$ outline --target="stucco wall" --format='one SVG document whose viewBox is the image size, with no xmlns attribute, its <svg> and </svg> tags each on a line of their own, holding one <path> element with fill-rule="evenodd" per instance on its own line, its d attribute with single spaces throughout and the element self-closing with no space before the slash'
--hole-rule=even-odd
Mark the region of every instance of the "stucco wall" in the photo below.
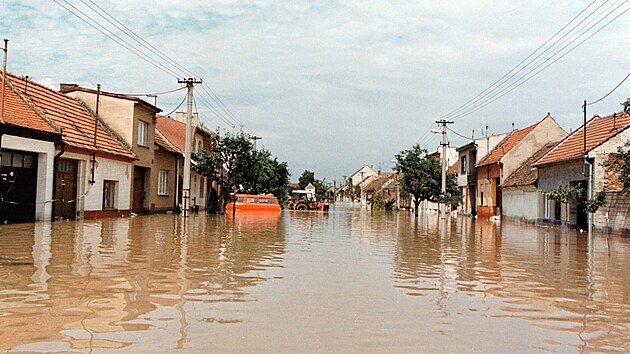
<svg viewBox="0 0 630 354">
<path fill-rule="evenodd" d="M 502 216 L 510 218 L 519 218 L 530 222 L 534 222 L 538 219 L 539 207 L 540 202 L 543 198 L 542 193 L 532 186 L 529 186 L 521 188 L 504 188 L 502 191 Z"/>
<path fill-rule="evenodd" d="M 135 102 L 133 101 L 101 95 L 99 107 L 99 117 L 109 125 L 116 133 L 120 135 L 129 146 L 133 146 L 135 126 L 132 125 L 131 117 L 133 116 Z M 65 94 L 71 97 L 79 99 L 87 105 L 92 111 L 96 112 L 96 94 L 88 92 L 79 91 L 75 91 Z"/>
<path fill-rule="evenodd" d="M 98 211 L 103 211 L 103 189 L 105 180 L 113 181 L 117 181 L 117 187 L 115 201 L 115 210 L 128 211 L 131 209 L 131 197 L 128 191 L 130 190 L 133 176 L 133 170 L 131 162 L 117 160 L 96 156 L 95 183 L 91 186 L 89 182 L 91 175 L 91 155 L 65 152 L 62 156 L 64 158 L 78 160 L 78 176 L 77 207 L 80 217 L 84 216 L 85 212 Z"/>
<path fill-rule="evenodd" d="M 169 152 L 156 150 L 153 167 L 151 170 L 151 181 L 152 179 L 150 194 L 150 210 L 158 212 L 170 210 L 174 210 L 174 202 L 176 194 L 175 184 L 176 180 L 176 158 L 174 154 Z M 168 172 L 168 195 L 158 195 L 158 177 L 160 169 Z"/>
<path fill-rule="evenodd" d="M 548 115 L 530 132 L 500 159 L 503 164 L 502 171 L 502 181 L 523 165 L 523 163 L 548 143 L 557 141 L 566 136 L 568 134 Z"/>
<path fill-rule="evenodd" d="M 38 153 L 37 170 L 37 187 L 36 198 L 35 217 L 37 221 L 46 220 L 50 220 L 52 216 L 53 180 L 54 170 L 54 163 L 55 147 L 53 142 L 44 141 L 9 135 L 2 135 L 2 148 L 32 152 Z"/>
<path fill-rule="evenodd" d="M 562 164 L 551 166 L 538 166 L 538 187 L 544 192 L 551 192 L 556 191 L 559 185 L 562 184 L 566 185 L 571 181 L 586 181 L 586 178 L 583 173 L 584 171 L 584 167 L 583 160 L 579 159 L 580 160 L 570 161 Z"/>
<path fill-rule="evenodd" d="M 155 147 L 154 143 L 155 127 L 154 121 L 155 113 L 151 110 L 149 110 L 140 104 L 136 104 L 133 113 L 133 146 L 133 151 L 138 155 L 138 159 L 134 164 L 142 167 L 151 168 L 154 162 L 154 155 Z M 139 121 L 143 121 L 149 125 L 148 140 L 148 145 L 145 147 L 137 144 L 138 128 Z"/>
</svg>

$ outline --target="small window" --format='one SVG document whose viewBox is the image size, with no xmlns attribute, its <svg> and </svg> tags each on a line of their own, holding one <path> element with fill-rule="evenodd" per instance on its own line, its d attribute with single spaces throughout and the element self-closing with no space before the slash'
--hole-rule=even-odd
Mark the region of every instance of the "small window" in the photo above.
<svg viewBox="0 0 630 354">
<path fill-rule="evenodd" d="M 253 197 L 247 197 L 246 200 L 247 203 L 255 203 L 257 202 L 257 198 Z"/>
<path fill-rule="evenodd" d="M 116 209 L 116 197 L 117 181 L 105 180 L 103 188 L 103 209 Z"/>
<path fill-rule="evenodd" d="M 1 161 L 1 166 L 9 167 L 12 163 L 12 153 L 8 152 L 2 152 Z"/>
<path fill-rule="evenodd" d="M 23 165 L 23 155 L 18 153 L 14 153 L 13 156 L 13 162 L 12 166 L 21 168 Z"/>
<path fill-rule="evenodd" d="M 240 203 L 244 202 L 244 197 L 237 197 L 237 202 L 242 202 Z"/>
<path fill-rule="evenodd" d="M 158 195 L 167 195 L 169 194 L 168 181 L 168 171 L 162 170 L 161 169 L 158 173 Z"/>
<path fill-rule="evenodd" d="M 24 155 L 24 159 L 23 166 L 25 168 L 33 168 L 33 156 L 31 155 Z"/>
<path fill-rule="evenodd" d="M 148 147 L 149 145 L 149 124 L 147 123 L 142 121 L 138 121 L 137 144 L 141 146 Z"/>
<path fill-rule="evenodd" d="M 465 174 L 467 171 L 467 158 L 466 156 L 462 156 L 461 158 L 460 165 L 460 172 L 461 174 Z"/>
</svg>

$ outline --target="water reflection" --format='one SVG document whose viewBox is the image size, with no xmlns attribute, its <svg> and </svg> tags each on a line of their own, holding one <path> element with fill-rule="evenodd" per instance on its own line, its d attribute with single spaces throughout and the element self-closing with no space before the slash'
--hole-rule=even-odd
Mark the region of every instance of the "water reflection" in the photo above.
<svg viewBox="0 0 630 354">
<path fill-rule="evenodd" d="M 156 215 L 129 219 L 2 225 L 0 236 L 0 351 L 85 351 L 118 348 L 130 351 L 167 351 L 175 349 L 222 352 L 352 352 L 485 351 L 630 351 L 626 333 L 630 331 L 630 239 L 610 238 L 610 252 L 605 235 L 588 236 L 571 230 L 505 222 L 500 223 L 452 217 L 444 221 L 427 213 L 417 219 L 406 213 L 371 214 L 362 210 L 336 206 L 330 213 L 290 212 L 268 215 L 238 215 L 234 219 L 217 216 L 193 215 L 186 220 L 176 215 Z"/>
<path fill-rule="evenodd" d="M 196 217 L 184 220 L 177 216 L 161 216 L 126 219 L 6 225 L 0 231 L 0 298 L 0 350 L 36 351 L 75 350 L 86 348 L 122 348 L 134 344 L 140 336 L 131 337 L 123 333 L 153 331 L 162 327 L 178 327 L 176 331 L 168 331 L 168 336 L 175 347 L 184 347 L 189 319 L 198 315 L 199 306 L 219 302 L 255 301 L 247 294 L 247 289 L 265 281 L 264 269 L 281 266 L 284 240 L 283 228 L 277 218 L 263 222 L 242 219 L 229 223 L 222 218 Z M 226 321 L 239 321 L 236 316 Z"/>
</svg>

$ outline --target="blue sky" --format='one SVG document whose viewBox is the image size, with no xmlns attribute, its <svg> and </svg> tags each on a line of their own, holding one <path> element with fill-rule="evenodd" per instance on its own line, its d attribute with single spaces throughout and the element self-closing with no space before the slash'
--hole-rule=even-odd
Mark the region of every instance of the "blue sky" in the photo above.
<svg viewBox="0 0 630 354">
<path fill-rule="evenodd" d="M 162 1 L 114 0 L 95 3 L 171 58 L 203 78 L 205 86 L 215 92 L 240 122 L 216 115 L 199 97 L 196 103 L 203 121 L 209 128 L 233 129 L 243 123 L 246 131 L 262 137 L 261 144 L 282 160 L 288 162 L 295 180 L 307 168 L 331 183 L 367 164 L 389 171 L 394 154 L 417 143 L 433 151 L 437 147 L 439 137 L 427 133 L 436 120 L 478 94 L 526 57 L 592 1 L 360 1 L 205 1 Z M 54 2 L 41 0 L 22 1 L 4 0 L 0 4 L 0 37 L 9 39 L 9 70 L 55 88 L 62 82 L 72 82 L 93 88 L 99 82 L 104 90 L 123 93 L 164 92 L 178 87 L 176 78 L 145 62 L 84 23 Z M 475 130 L 477 137 L 487 120 L 491 134 L 534 123 L 549 112 L 568 131 L 580 125 L 582 100 L 592 101 L 609 92 L 630 70 L 630 43 L 629 12 L 533 79 L 493 103 L 473 113 L 456 118 L 452 129 L 468 136 Z M 630 81 L 589 110 L 589 114 L 609 114 L 620 110 L 620 103 L 630 96 Z M 158 97 L 158 106 L 170 113 L 183 99 L 184 91 Z M 616 14 L 630 6 L 621 2 L 598 0 L 590 8 L 621 5 Z M 87 13 L 90 0 L 66 0 Z M 455 146 L 466 142 L 450 133 L 450 142 Z"/>
</svg>

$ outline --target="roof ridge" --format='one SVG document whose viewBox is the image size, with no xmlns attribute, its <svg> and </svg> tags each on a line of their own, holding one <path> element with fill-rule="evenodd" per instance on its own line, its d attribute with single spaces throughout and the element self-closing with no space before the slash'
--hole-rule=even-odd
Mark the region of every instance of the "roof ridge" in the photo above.
<svg viewBox="0 0 630 354">
<path fill-rule="evenodd" d="M 60 127 L 38 110 L 35 104 L 31 102 L 30 97 L 24 97 L 29 96 L 21 93 L 9 80 L 5 80 L 5 82 L 10 89 L 35 113 L 50 126 L 58 132 L 58 133 L 63 135 L 63 129 Z M 19 80 L 23 80 L 27 81 L 27 79 L 18 76 L 7 72 L 8 76 L 13 76 Z M 37 86 L 42 86 L 36 83 L 35 83 Z"/>
<path fill-rule="evenodd" d="M 138 157 L 133 151 L 131 147 L 126 143 L 122 137 L 111 128 L 108 124 L 95 114 L 96 113 L 81 100 L 77 98 L 71 98 L 73 100 L 79 103 L 92 117 L 96 119 L 99 125 L 102 129 L 114 139 L 124 148 L 135 157 Z M 60 93 L 62 95 L 66 97 L 70 98 L 70 97 Z M 96 136 L 94 138 L 96 141 Z"/>
</svg>

